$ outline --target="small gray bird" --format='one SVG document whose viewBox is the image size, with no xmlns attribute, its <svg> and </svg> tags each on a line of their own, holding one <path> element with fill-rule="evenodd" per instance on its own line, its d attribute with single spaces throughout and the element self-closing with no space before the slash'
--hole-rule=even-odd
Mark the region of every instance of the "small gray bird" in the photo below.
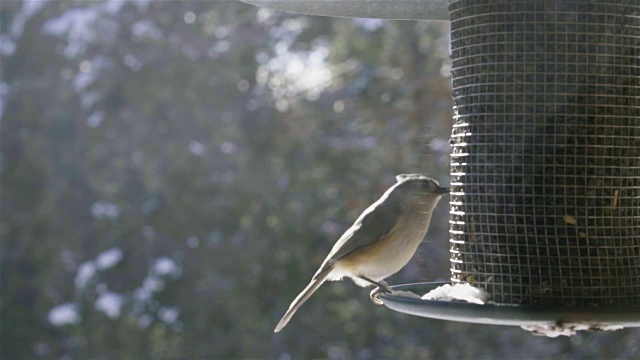
<svg viewBox="0 0 640 360">
<path fill-rule="evenodd" d="M 337 242 L 308 285 L 295 299 L 276 327 L 275 332 L 282 330 L 302 304 L 327 280 L 331 281 L 340 280 L 345 277 L 351 278 L 356 284 L 363 287 L 373 285 L 387 292 L 392 291 L 382 280 L 396 273 L 410 261 L 427 231 L 433 210 L 443 194 L 449 193 L 449 189 L 439 185 L 437 181 L 419 174 L 403 174 L 396 177 L 397 183 L 387 190 L 380 199 L 367 208 Z"/>
</svg>

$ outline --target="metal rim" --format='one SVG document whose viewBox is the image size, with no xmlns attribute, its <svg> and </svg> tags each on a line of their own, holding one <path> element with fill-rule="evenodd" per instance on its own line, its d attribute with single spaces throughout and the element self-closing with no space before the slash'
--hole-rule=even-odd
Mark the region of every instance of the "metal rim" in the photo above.
<svg viewBox="0 0 640 360">
<path fill-rule="evenodd" d="M 436 319 L 482 324 L 516 326 L 547 325 L 553 325 L 565 323 L 583 323 L 603 326 L 608 325 L 628 327 L 640 327 L 640 308 L 619 307 L 615 308 L 571 308 L 499 304 L 489 304 L 481 305 L 463 302 L 455 302 L 431 300 L 425 300 L 398 295 L 381 293 L 380 298 L 385 306 L 393 310 L 407 314 Z M 428 282 L 392 286 L 393 290 L 414 292 L 418 294 L 424 294 L 450 282 Z"/>
<path fill-rule="evenodd" d="M 449 20 L 448 0 L 351 0 L 345 1 L 323 0 L 240 0 L 246 3 L 276 10 L 312 15 L 339 17 L 373 18 L 399 20 Z"/>
</svg>

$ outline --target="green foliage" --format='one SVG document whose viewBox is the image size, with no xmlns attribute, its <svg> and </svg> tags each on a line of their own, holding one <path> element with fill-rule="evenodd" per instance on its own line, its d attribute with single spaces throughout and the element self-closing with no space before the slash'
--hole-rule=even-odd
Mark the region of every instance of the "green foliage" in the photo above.
<svg viewBox="0 0 640 360">
<path fill-rule="evenodd" d="M 273 327 L 297 292 L 306 284 L 334 242 L 367 205 L 377 199 L 398 173 L 424 172 L 446 183 L 451 119 L 447 26 L 444 22 L 383 22 L 309 17 L 268 11 L 232 1 L 94 2 L 51 1 L 25 17 L 25 2 L 11 1 L 1 5 L 2 33 L 16 48 L 2 55 L 3 114 L 0 126 L 1 174 L 1 358 L 287 358 L 456 358 L 540 356 L 628 358 L 638 354 L 635 330 L 554 340 L 535 338 L 519 330 L 448 323 L 409 317 L 369 303 L 367 291 L 347 282 L 325 284 L 282 333 L 272 334 Z M 448 277 L 447 213 L 444 204 L 417 259 L 389 282 L 400 283 Z M 54 306 L 75 303 L 81 320 L 58 327 L 48 319 Z M 80 286 L 82 264 L 95 267 L 108 249 L 118 249 L 123 255 L 114 265 L 97 270 Z M 105 294 L 115 294 L 122 304 L 116 317 L 96 307 Z M 12 33 L 7 25 L 23 17 L 23 31 Z M 52 23 L 65 30 L 52 34 Z M 84 29 L 80 19 L 92 19 Z M 579 344 L 598 344 L 587 350 Z"/>
</svg>

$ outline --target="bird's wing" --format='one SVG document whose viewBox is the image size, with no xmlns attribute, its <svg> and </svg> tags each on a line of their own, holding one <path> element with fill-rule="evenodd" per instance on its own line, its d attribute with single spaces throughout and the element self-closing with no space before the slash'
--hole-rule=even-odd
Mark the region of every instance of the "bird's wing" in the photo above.
<svg viewBox="0 0 640 360">
<path fill-rule="evenodd" d="M 316 274 L 316 276 L 337 260 L 349 254 L 358 249 L 374 243 L 384 236 L 390 233 L 395 227 L 401 214 L 400 203 L 394 199 L 388 199 L 386 194 L 365 210 L 349 229 L 348 229 L 336 243 L 320 268 Z"/>
</svg>

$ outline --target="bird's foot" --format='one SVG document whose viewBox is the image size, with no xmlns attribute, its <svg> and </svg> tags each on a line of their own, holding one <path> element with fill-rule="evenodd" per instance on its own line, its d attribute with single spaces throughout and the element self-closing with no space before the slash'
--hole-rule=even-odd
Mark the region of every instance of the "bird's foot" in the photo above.
<svg viewBox="0 0 640 360">
<path fill-rule="evenodd" d="M 379 298 L 380 293 L 385 293 L 389 294 L 393 293 L 393 290 L 389 287 L 387 283 L 383 281 L 378 281 L 377 284 L 378 285 L 375 289 L 371 291 L 370 296 L 371 301 L 375 304 L 378 305 L 384 305 L 383 301 Z"/>
</svg>

